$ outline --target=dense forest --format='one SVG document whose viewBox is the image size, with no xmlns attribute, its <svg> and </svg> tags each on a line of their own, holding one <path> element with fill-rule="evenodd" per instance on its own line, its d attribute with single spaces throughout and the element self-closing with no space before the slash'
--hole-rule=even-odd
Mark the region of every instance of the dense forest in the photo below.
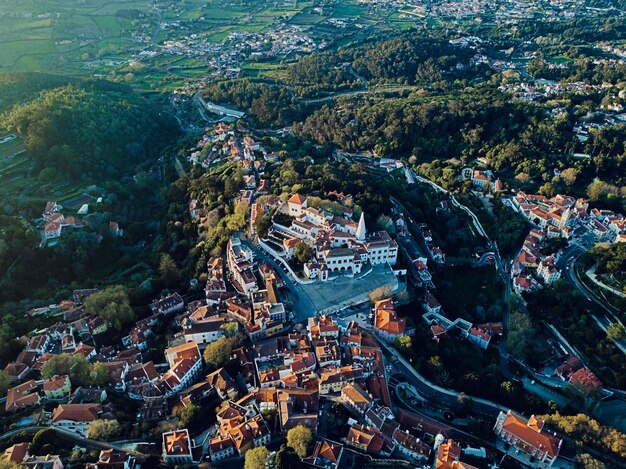
<svg viewBox="0 0 626 469">
<path fill-rule="evenodd" d="M 357 151 L 373 149 L 378 156 L 397 155 L 415 155 L 419 161 L 462 156 L 475 157 L 491 146 L 503 141 L 513 140 L 523 127 L 530 125 L 533 119 L 538 121 L 538 113 L 520 104 L 509 104 L 502 95 L 482 89 L 469 91 L 449 97 L 422 97 L 418 95 L 400 99 L 345 101 L 334 107 L 326 106 L 315 112 L 302 123 L 294 126 L 294 131 L 297 135 L 321 144 L 332 144 L 347 151 Z"/>
<path fill-rule="evenodd" d="M 12 73 L 0 73 L 0 112 L 10 109 L 13 105 L 25 102 L 37 96 L 41 91 L 58 87 L 71 83 L 76 82 L 76 80 L 66 76 L 42 73 L 22 72 L 14 72 Z"/>
<path fill-rule="evenodd" d="M 281 86 L 258 82 L 254 82 L 249 79 L 240 79 L 214 82 L 208 85 L 203 92 L 203 96 L 210 101 L 227 105 L 233 105 L 249 114 L 261 125 L 279 126 L 292 120 L 297 112 L 297 105 L 288 90 Z"/>
<path fill-rule="evenodd" d="M 60 176 L 75 178 L 117 178 L 132 171 L 135 166 L 155 156 L 161 146 L 175 131 L 175 123 L 160 117 L 157 109 L 126 86 L 100 81 L 90 81 L 75 85 L 68 85 L 43 92 L 39 97 L 24 104 L 16 105 L 4 118 L 4 126 L 26 137 L 26 147 L 38 170 L 53 170 Z"/>
<path fill-rule="evenodd" d="M 2 76 L 1 90 L 6 90 L 7 105 L 14 104 L 3 116 L 3 126 L 24 137 L 31 169 L 25 177 L 33 184 L 10 192 L 0 187 L 3 203 L 0 209 L 0 302 L 5 310 L 11 310 L 20 299 L 30 298 L 23 307 L 68 296 L 70 289 L 96 283 L 98 279 L 135 267 L 140 260 L 149 262 L 141 270 L 149 269 L 150 251 L 138 252 L 139 247 L 158 234 L 158 223 L 154 222 L 160 210 L 159 189 L 164 182 L 158 160 L 167 145 L 175 144 L 179 132 L 177 123 L 164 113 L 160 114 L 162 103 L 147 100 L 126 86 L 100 81 L 75 81 L 68 85 L 56 76 L 20 74 Z M 54 200 L 57 193 L 64 194 L 63 187 L 77 188 L 73 194 L 83 195 L 89 200 L 102 199 L 97 209 L 82 218 L 87 227 L 80 229 L 64 228 L 61 243 L 54 248 L 36 249 L 41 240 L 37 229 L 42 227 L 41 214 L 47 200 Z M 109 233 L 109 223 L 113 219 L 124 228 L 124 241 L 112 238 Z M 20 89 L 15 82 L 21 79 L 27 84 L 19 93 L 10 91 Z M 40 185 L 48 188 L 48 192 L 39 190 Z"/>
</svg>

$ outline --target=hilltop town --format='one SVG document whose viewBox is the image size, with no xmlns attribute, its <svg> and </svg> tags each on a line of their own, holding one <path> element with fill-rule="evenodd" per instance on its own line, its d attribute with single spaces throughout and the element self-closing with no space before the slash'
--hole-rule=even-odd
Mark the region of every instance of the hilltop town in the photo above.
<svg viewBox="0 0 626 469">
<path fill-rule="evenodd" d="M 226 0 L 68 2 L 35 0 L 0 4 L 0 380 L 0 468 L 242 468 L 246 469 L 501 468 L 601 469 L 626 466 L 626 7 L 623 0 L 425 2 L 421 0 Z"/>
</svg>

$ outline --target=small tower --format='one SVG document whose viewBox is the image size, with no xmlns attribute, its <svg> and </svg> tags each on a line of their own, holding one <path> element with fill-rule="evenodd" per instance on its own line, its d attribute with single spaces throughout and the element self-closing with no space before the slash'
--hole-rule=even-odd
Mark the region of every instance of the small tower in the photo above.
<svg viewBox="0 0 626 469">
<path fill-rule="evenodd" d="M 365 241 L 366 237 L 366 230 L 364 217 L 364 213 L 362 211 L 361 215 L 356 233 L 356 239 L 359 241 Z"/>
</svg>

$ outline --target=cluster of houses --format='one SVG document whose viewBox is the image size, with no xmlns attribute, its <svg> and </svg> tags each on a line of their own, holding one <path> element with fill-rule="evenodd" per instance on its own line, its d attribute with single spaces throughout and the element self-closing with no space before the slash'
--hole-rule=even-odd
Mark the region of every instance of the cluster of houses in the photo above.
<svg viewBox="0 0 626 469">
<path fill-rule="evenodd" d="M 425 312 L 422 316 L 423 320 L 430 328 L 432 334 L 432 338 L 436 343 L 447 337 L 450 333 L 455 332 L 475 345 L 482 349 L 487 349 L 489 345 L 494 338 L 500 338 L 503 333 L 503 327 L 502 323 L 496 323 L 474 324 L 462 318 L 457 318 L 451 321 L 444 313 L 440 303 L 430 291 L 427 291 L 422 298 L 421 303 Z"/>
<path fill-rule="evenodd" d="M 189 158 L 194 164 L 200 164 L 207 169 L 211 164 L 226 158 L 236 161 L 243 171 L 243 177 L 244 189 L 240 190 L 239 200 L 248 204 L 251 208 L 250 226 L 253 234 L 255 222 L 272 207 L 277 206 L 279 202 L 278 197 L 270 196 L 271 188 L 269 179 L 263 177 L 266 169 L 266 165 L 279 161 L 279 155 L 275 152 L 268 152 L 252 137 L 247 135 L 240 140 L 232 128 L 220 121 L 213 130 L 207 132 L 197 144 L 195 149 Z M 197 198 L 189 201 L 189 209 L 191 218 L 199 223 L 201 228 L 205 226 L 206 220 L 202 204 Z M 269 196 L 269 202 L 261 204 L 255 203 L 255 199 L 262 196 Z"/>
<path fill-rule="evenodd" d="M 441 248 L 435 245 L 433 239 L 431 231 L 426 223 L 420 223 L 418 227 L 421 234 L 424 240 L 428 254 L 435 262 L 442 265 L 445 264 L 445 254 Z"/>
<path fill-rule="evenodd" d="M 556 265 L 557 255 L 546 255 L 541 252 L 543 242 L 548 239 L 548 234 L 547 230 L 532 229 L 525 239 L 520 252 L 514 261 L 511 270 L 511 277 L 513 282 L 513 286 L 516 292 L 522 293 L 534 290 L 540 286 L 528 269 L 533 269 L 537 277 L 541 279 L 545 284 L 551 284 L 560 278 L 561 274 Z"/>
<path fill-rule="evenodd" d="M 280 214 L 292 217 L 290 226 L 281 225 L 275 218 L 268 239 L 276 249 L 270 247 L 265 243 L 261 243 L 262 248 L 269 249 L 280 256 L 289 259 L 293 257 L 299 244 L 306 243 L 313 251 L 313 258 L 304 264 L 304 273 L 307 278 L 326 281 L 334 274 L 360 274 L 365 264 L 376 265 L 382 264 L 395 265 L 397 260 L 398 246 L 385 230 L 367 236 L 363 212 L 358 223 L 352 220 L 352 209 L 341 204 L 341 214 L 335 214 L 320 208 L 309 207 L 307 198 L 299 194 L 293 194 L 286 203 L 279 207 Z"/>
<path fill-rule="evenodd" d="M 217 415 L 217 424 L 205 447 L 212 462 L 243 455 L 248 449 L 267 444 L 276 436 L 285 436 L 290 429 L 300 425 L 311 429 L 315 435 L 319 425 L 320 400 L 327 398 L 341 401 L 352 414 L 351 426 L 343 443 L 324 439 L 317 444 L 311 456 L 302 460 L 306 464 L 315 466 L 323 460 L 333 465 L 324 467 L 339 467 L 344 445 L 377 456 L 395 455 L 417 463 L 425 463 L 431 452 L 431 448 L 407 430 L 403 430 L 390 409 L 390 397 L 384 369 L 383 356 L 375 336 L 352 323 L 325 316 L 310 317 L 306 331 L 295 331 L 286 335 L 258 342 L 251 348 L 240 347 L 233 352 L 240 374 L 235 381 L 223 367 L 180 394 L 180 402 L 184 405 L 201 402 L 213 389 L 223 401 Z M 163 433 L 163 459 L 170 464 L 189 464 L 199 461 L 202 456 L 203 443 L 194 441 L 186 428 Z M 275 425 L 269 425 L 261 414 L 268 410 L 276 415 Z"/>
<path fill-rule="evenodd" d="M 60 211 L 64 208 L 53 201 L 48 201 L 42 214 L 43 226 L 41 230 L 41 234 L 44 241 L 59 238 L 62 234 L 63 229 L 69 227 L 78 229 L 87 226 L 87 222 L 77 217 L 71 216 L 66 216 Z M 109 221 L 109 231 L 112 237 L 123 236 L 123 231 L 118 222 L 114 221 Z M 84 205 L 78 212 L 79 215 L 87 213 Z"/>
<path fill-rule="evenodd" d="M 596 85 L 583 82 L 571 82 L 567 83 L 551 82 L 544 80 L 538 80 L 533 83 L 516 83 L 501 85 L 498 89 L 503 92 L 511 94 L 526 101 L 531 101 L 565 93 L 571 93 L 581 95 L 585 95 L 594 94 L 600 91 L 603 91 L 613 86 L 609 83 L 604 83 L 600 85 Z"/>
<path fill-rule="evenodd" d="M 42 218 L 44 221 L 44 225 L 42 231 L 42 237 L 46 240 L 60 237 L 63 229 L 67 227 L 80 228 L 85 227 L 85 222 L 79 218 L 70 216 L 66 217 L 59 211 L 63 208 L 52 201 L 47 203 L 43 213 L 42 214 Z"/>
<path fill-rule="evenodd" d="M 84 306 L 76 302 L 67 300 L 51 307 L 38 308 L 28 311 L 27 314 L 33 317 L 52 314 L 62 317 L 65 322 L 59 322 L 44 330 L 37 331 L 32 337 L 22 337 L 17 340 L 25 346 L 15 360 L 7 365 L 3 370 L 14 384 L 22 381 L 31 373 L 38 373 L 46 362 L 56 354 L 64 353 L 79 354 L 89 358 L 96 356 L 94 348 L 83 342 L 90 342 L 102 334 L 107 333 L 108 327 L 99 316 L 92 316 L 86 313 Z M 96 290 L 88 290 L 92 292 Z"/>
<path fill-rule="evenodd" d="M 586 367 L 578 357 L 569 354 L 565 356 L 561 365 L 555 368 L 554 375 L 567 382 L 572 386 L 584 394 L 601 390 L 604 385 L 591 370 Z"/>
<path fill-rule="evenodd" d="M 43 456 L 29 455 L 30 443 L 25 442 L 12 445 L 6 449 L 0 459 L 7 463 L 16 465 L 16 467 L 20 467 L 34 469 L 64 469 L 64 465 L 59 455 L 54 455 L 48 454 Z M 105 449 L 101 450 L 96 463 L 88 463 L 85 469 L 133 469 L 138 466 L 134 457 L 130 454 L 124 451 L 113 449 Z"/>
<path fill-rule="evenodd" d="M 626 242 L 626 218 L 609 210 L 590 209 L 586 200 L 560 194 L 550 198 L 540 195 L 530 195 L 519 191 L 511 200 L 511 206 L 536 227 L 527 236 L 511 270 L 514 288 L 519 293 L 530 291 L 540 286 L 526 269 L 535 269 L 536 276 L 546 284 L 550 284 L 560 278 L 560 273 L 556 266 L 557 255 L 546 255 L 541 252 L 542 245 L 547 239 L 562 237 L 571 240 L 575 230 L 584 233 L 592 233 L 595 239 L 602 241 Z"/>
<path fill-rule="evenodd" d="M 277 155 L 268 155 L 268 152 L 257 142 L 250 136 L 246 136 L 242 139 L 239 139 L 233 127 L 220 121 L 213 130 L 209 128 L 205 129 L 205 133 L 197 143 L 195 148 L 190 155 L 189 159 L 192 163 L 201 165 L 206 168 L 213 163 L 227 158 L 237 161 L 248 162 L 262 172 L 265 161 L 271 161 Z"/>
<path fill-rule="evenodd" d="M 481 170 L 473 168 L 464 168 L 462 171 L 462 179 L 471 181 L 473 188 L 480 190 L 487 190 L 493 193 L 497 193 L 503 191 L 503 185 L 501 180 L 495 177 L 492 171 L 488 170 Z"/>
</svg>

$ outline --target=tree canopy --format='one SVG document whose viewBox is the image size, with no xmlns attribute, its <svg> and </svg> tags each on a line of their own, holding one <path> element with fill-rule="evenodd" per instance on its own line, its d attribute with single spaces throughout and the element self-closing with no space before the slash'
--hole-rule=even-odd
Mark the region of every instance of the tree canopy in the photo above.
<svg viewBox="0 0 626 469">
<path fill-rule="evenodd" d="M 110 327 L 118 331 L 122 330 L 126 326 L 134 321 L 135 314 L 130 305 L 127 290 L 122 286 L 117 286 L 109 287 L 101 291 L 95 293 L 86 298 L 85 303 L 85 309 L 89 314 L 98 316 Z"/>
<path fill-rule="evenodd" d="M 295 450 L 296 453 L 302 458 L 306 457 L 309 444 L 310 444 L 313 438 L 312 432 L 309 428 L 302 425 L 298 425 L 288 431 L 287 436 L 287 445 Z"/>
</svg>

